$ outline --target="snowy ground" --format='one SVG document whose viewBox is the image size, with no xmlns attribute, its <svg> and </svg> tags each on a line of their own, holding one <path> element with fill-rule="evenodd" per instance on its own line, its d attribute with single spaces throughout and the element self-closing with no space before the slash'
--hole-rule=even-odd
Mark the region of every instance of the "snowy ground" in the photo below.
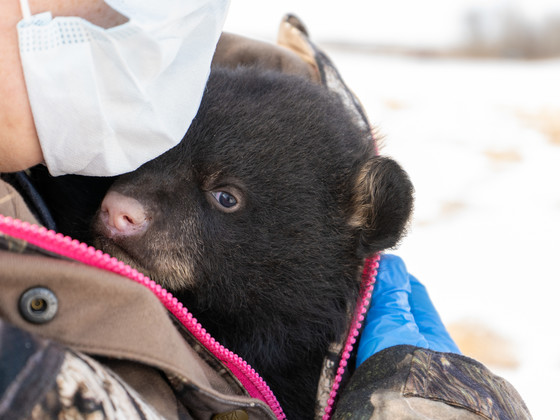
<svg viewBox="0 0 560 420">
<path fill-rule="evenodd" d="M 410 233 L 396 252 L 404 258 L 410 270 L 426 284 L 445 322 L 451 324 L 469 321 L 483 325 L 512 342 L 507 349 L 520 362 L 516 368 L 504 370 L 493 368 L 513 383 L 526 400 L 536 419 L 555 419 L 557 385 L 560 381 L 560 316 L 557 310 L 560 280 L 557 267 L 560 242 L 560 84 L 556 83 L 560 69 L 560 61 L 543 63 L 518 63 L 427 60 L 354 55 L 333 51 L 331 55 L 350 85 L 360 95 L 371 118 L 385 136 L 383 153 L 394 157 L 407 169 L 416 188 L 416 210 Z"/>
<path fill-rule="evenodd" d="M 398 160 L 410 174 L 416 189 L 416 208 L 409 234 L 395 252 L 404 258 L 410 271 L 426 284 L 446 324 L 491 331 L 487 341 L 478 337 L 477 347 L 487 347 L 486 362 L 496 372 L 512 382 L 524 398 L 536 420 L 558 418 L 555 398 L 560 380 L 560 333 L 558 255 L 560 244 L 560 60 L 533 62 L 452 60 L 370 55 L 326 48 L 349 86 L 356 92 L 384 139 L 382 152 Z M 306 2 L 257 2 L 238 0 L 231 8 L 225 29 L 274 41 L 277 24 L 284 13 L 292 11 L 301 16 L 318 39 L 334 40 L 333 34 L 343 34 L 343 28 L 332 31 L 333 13 L 325 13 L 323 23 Z M 349 25 L 349 39 L 355 39 L 355 25 Z"/>
</svg>

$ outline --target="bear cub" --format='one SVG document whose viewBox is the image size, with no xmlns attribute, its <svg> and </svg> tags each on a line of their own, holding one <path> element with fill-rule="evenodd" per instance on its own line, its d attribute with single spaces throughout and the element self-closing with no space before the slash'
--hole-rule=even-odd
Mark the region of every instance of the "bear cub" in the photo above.
<svg viewBox="0 0 560 420">
<path fill-rule="evenodd" d="M 364 259 L 395 245 L 403 233 L 412 208 L 412 186 L 405 172 L 391 159 L 377 156 L 370 134 L 357 124 L 338 96 L 323 87 L 293 76 L 252 68 L 223 69 L 215 68 L 212 72 L 198 113 L 180 144 L 131 173 L 118 177 L 107 193 L 93 221 L 93 243 L 97 247 L 138 269 L 172 292 L 188 308 L 214 338 L 249 362 L 271 387 L 289 419 L 311 419 L 324 356 L 331 342 L 341 340 L 356 302 Z"/>
</svg>

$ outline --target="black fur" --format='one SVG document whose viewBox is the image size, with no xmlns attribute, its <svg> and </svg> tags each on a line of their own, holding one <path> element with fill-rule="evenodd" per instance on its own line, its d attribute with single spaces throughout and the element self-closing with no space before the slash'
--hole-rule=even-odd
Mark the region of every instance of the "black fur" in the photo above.
<svg viewBox="0 0 560 420">
<path fill-rule="evenodd" d="M 183 141 L 175 148 L 131 173 L 118 178 L 110 190 L 138 199 L 151 218 L 151 225 L 144 235 L 113 239 L 105 238 L 99 218 L 95 224 L 95 245 L 135 266 L 172 291 L 216 339 L 248 361 L 265 379 L 277 396 L 289 419 L 309 419 L 313 417 L 315 396 L 323 358 L 330 343 L 341 338 L 357 298 L 359 278 L 364 258 L 396 244 L 403 232 L 412 207 L 412 187 L 404 171 L 392 160 L 376 156 L 370 137 L 355 125 L 338 98 L 324 88 L 295 77 L 254 69 L 214 69 L 211 76 L 199 111 Z M 234 212 L 223 211 L 211 191 L 226 191 L 238 198 L 239 206 Z"/>
<path fill-rule="evenodd" d="M 29 177 L 43 198 L 51 213 L 52 217 L 56 223 L 57 230 L 83 242 L 92 243 L 91 222 L 99 207 L 103 198 L 113 181 L 114 177 L 91 177 L 75 175 L 67 175 L 56 177 L 50 176 L 45 166 L 39 165 L 31 169 Z"/>
</svg>

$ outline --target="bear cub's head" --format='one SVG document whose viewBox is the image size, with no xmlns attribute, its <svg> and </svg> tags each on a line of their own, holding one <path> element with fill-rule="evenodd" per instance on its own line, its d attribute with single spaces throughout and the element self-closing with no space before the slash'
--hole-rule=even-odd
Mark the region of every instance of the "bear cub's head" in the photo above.
<svg viewBox="0 0 560 420">
<path fill-rule="evenodd" d="M 347 316 L 356 300 L 364 258 L 395 245 L 403 233 L 412 208 L 412 186 L 405 172 L 391 159 L 377 156 L 369 133 L 356 123 L 339 98 L 324 87 L 290 76 L 254 69 L 240 68 L 235 70 L 213 69 L 198 113 L 181 144 L 133 172 L 120 177 L 109 190 L 94 223 L 95 245 L 143 272 L 175 294 L 216 338 L 242 355 L 262 371 L 272 368 L 281 369 L 304 348 L 313 356 L 325 351 L 329 341 L 339 338 L 346 326 Z"/>
</svg>

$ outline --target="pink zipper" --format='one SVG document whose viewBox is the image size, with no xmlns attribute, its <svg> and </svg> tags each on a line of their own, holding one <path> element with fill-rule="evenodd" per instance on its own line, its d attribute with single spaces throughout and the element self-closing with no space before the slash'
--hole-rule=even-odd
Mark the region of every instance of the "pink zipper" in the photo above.
<svg viewBox="0 0 560 420">
<path fill-rule="evenodd" d="M 279 420 L 286 418 L 280 405 L 270 388 L 260 376 L 245 360 L 226 348 L 213 338 L 181 303 L 173 295 L 141 273 L 113 257 L 103 252 L 60 233 L 15 219 L 0 215 L 0 231 L 7 235 L 23 240 L 48 251 L 128 278 L 147 287 L 199 342 L 231 370 L 246 389 L 251 397 L 259 399 L 268 405 Z M 377 255 L 365 261 L 359 300 L 332 388 L 323 419 L 328 420 L 331 415 L 341 380 L 354 345 L 370 301 L 380 257 Z"/>
<path fill-rule="evenodd" d="M 348 336 L 347 336 L 342 355 L 331 390 L 322 420 L 329 420 L 332 413 L 341 381 L 347 365 L 348 360 L 353 350 L 354 345 L 361 329 L 362 323 L 365 319 L 365 315 L 368 309 L 379 266 L 380 255 L 376 253 L 373 257 L 366 259 L 362 275 L 362 279 L 359 298 L 352 321 Z"/>
<path fill-rule="evenodd" d="M 267 404 L 279 420 L 286 418 L 280 405 L 268 385 L 250 365 L 236 354 L 227 349 L 212 337 L 183 305 L 170 293 L 143 274 L 103 252 L 71 238 L 39 226 L 0 215 L 0 232 L 13 237 L 21 239 L 46 250 L 82 263 L 121 275 L 143 285 L 152 291 L 165 306 L 187 329 L 196 339 L 230 369 L 233 374 L 238 378 L 251 397 L 259 399 Z"/>
</svg>

